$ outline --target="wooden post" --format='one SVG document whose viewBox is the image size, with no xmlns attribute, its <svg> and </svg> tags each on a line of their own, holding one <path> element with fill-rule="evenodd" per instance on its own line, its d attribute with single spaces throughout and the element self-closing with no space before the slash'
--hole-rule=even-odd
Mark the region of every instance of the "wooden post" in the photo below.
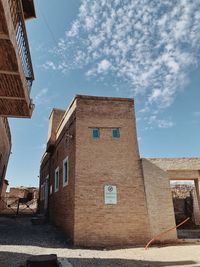
<svg viewBox="0 0 200 267">
<path fill-rule="evenodd" d="M 19 211 L 20 199 L 18 199 L 17 212 L 17 216 L 19 213 Z"/>
</svg>

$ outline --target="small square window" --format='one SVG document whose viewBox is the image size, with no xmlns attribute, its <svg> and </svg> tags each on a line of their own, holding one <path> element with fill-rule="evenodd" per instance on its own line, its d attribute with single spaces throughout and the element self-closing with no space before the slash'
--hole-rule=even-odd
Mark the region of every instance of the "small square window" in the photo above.
<svg viewBox="0 0 200 267">
<path fill-rule="evenodd" d="M 98 128 L 92 128 L 92 138 L 95 139 L 99 139 L 100 137 L 100 129 Z"/>
<path fill-rule="evenodd" d="M 120 138 L 120 132 L 119 128 L 112 128 L 112 138 Z"/>
</svg>

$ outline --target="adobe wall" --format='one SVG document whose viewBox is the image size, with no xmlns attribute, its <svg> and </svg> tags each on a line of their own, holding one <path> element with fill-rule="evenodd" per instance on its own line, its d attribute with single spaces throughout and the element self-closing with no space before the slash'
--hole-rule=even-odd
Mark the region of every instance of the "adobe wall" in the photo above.
<svg viewBox="0 0 200 267">
<path fill-rule="evenodd" d="M 0 117 L 0 195 L 1 197 L 1 192 L 2 190 L 1 185 L 3 185 L 3 181 L 5 178 L 7 166 L 10 154 L 11 148 L 11 137 L 10 132 L 9 125 L 6 118 L 4 118 Z"/>
<path fill-rule="evenodd" d="M 143 172 L 144 178 L 146 196 L 147 202 L 149 221 L 150 221 L 151 235 L 152 238 L 166 230 L 176 225 L 175 223 L 174 210 L 173 206 L 172 197 L 168 176 L 165 171 L 164 171 L 147 159 L 142 159 Z M 173 230 L 163 236 L 158 240 L 167 241 L 176 240 L 177 238 L 176 230 Z"/>
<path fill-rule="evenodd" d="M 141 163 L 139 157 L 138 146 L 136 133 L 135 116 L 133 110 L 133 100 L 121 100 L 102 98 L 98 99 L 92 98 L 77 98 L 76 145 L 76 164 L 75 187 L 75 210 L 74 241 L 75 245 L 92 246 L 127 245 L 142 244 L 149 240 L 150 234 L 146 202 L 145 197 Z M 104 204 L 104 185 L 115 185 L 117 188 L 117 204 L 108 205 Z M 99 127 L 101 132 L 99 140 L 93 140 L 91 134 L 91 127 Z M 120 127 L 120 139 L 113 139 L 111 135 L 111 127 Z"/>
</svg>

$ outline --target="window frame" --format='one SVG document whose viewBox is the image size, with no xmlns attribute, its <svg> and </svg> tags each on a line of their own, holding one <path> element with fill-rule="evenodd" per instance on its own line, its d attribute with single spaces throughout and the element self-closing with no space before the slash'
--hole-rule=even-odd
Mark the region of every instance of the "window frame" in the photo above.
<svg viewBox="0 0 200 267">
<path fill-rule="evenodd" d="M 92 138 L 93 140 L 97 140 L 100 139 L 100 128 L 96 127 L 92 128 Z M 94 131 L 97 130 L 98 130 L 98 137 L 95 137 L 94 135 Z"/>
<path fill-rule="evenodd" d="M 68 185 L 69 183 L 69 157 L 67 156 L 63 161 L 63 187 Z M 67 181 L 65 181 L 66 170 L 65 169 L 65 164 L 67 161 Z"/>
<path fill-rule="evenodd" d="M 54 178 L 54 192 L 58 192 L 59 190 L 59 177 L 60 179 L 59 174 L 59 166 L 55 169 Z M 58 185 L 56 188 L 56 182 L 57 176 L 58 178 Z M 58 173 L 58 177 L 57 175 L 56 177 L 57 172 Z"/>
<path fill-rule="evenodd" d="M 119 139 L 120 137 L 120 128 L 118 127 L 114 127 L 116 128 L 112 128 L 112 138 L 115 139 Z M 118 132 L 118 136 L 114 136 L 114 134 L 113 134 L 116 129 Z"/>
</svg>

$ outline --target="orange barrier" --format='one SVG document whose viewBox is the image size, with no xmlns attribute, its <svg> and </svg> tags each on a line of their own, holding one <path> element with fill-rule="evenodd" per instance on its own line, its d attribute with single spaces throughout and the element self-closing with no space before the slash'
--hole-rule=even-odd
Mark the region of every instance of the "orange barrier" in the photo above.
<svg viewBox="0 0 200 267">
<path fill-rule="evenodd" d="M 145 247 L 145 250 L 149 247 L 152 242 L 159 238 L 163 235 L 171 231 L 172 230 L 177 228 L 182 225 L 190 219 L 190 217 L 189 217 L 176 226 L 173 227 L 159 234 L 150 240 Z"/>
</svg>

